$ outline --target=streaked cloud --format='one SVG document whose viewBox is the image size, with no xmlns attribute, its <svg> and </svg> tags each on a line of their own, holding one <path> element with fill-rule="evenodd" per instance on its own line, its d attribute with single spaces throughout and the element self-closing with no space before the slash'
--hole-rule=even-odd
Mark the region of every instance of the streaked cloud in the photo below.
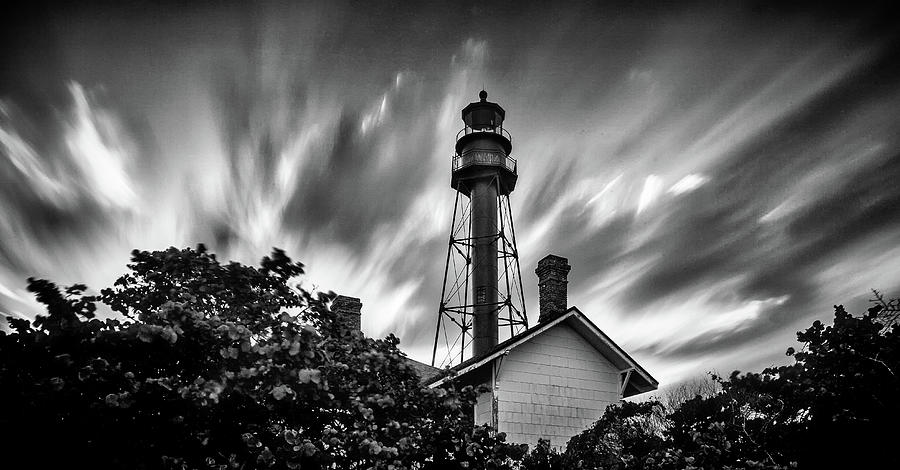
<svg viewBox="0 0 900 470">
<path fill-rule="evenodd" d="M 659 177 L 655 175 L 648 175 L 644 181 L 643 188 L 641 192 L 637 206 L 636 213 L 639 214 L 653 204 L 660 195 L 662 188 L 662 184 Z"/>
<path fill-rule="evenodd" d="M 520 176 L 512 201 L 529 310 L 536 319 L 536 291 L 530 271 L 548 251 L 571 259 L 570 299 L 663 381 L 671 382 L 712 369 L 757 368 L 780 361 L 795 332 L 817 318 L 827 318 L 834 302 L 862 309 L 872 287 L 900 296 L 896 242 L 900 229 L 900 148 L 895 115 L 900 106 L 899 42 L 884 11 L 864 3 L 838 11 L 823 8 L 800 11 L 783 5 L 605 5 L 577 1 L 553 9 L 468 2 L 409 5 L 403 13 L 373 6 L 286 3 L 191 6 L 175 16 L 152 5 L 140 13 L 117 6 L 39 10 L 12 26 L 0 86 L 0 311 L 33 316 L 39 308 L 23 289 L 29 275 L 102 287 L 123 272 L 130 250 L 207 244 L 221 256 L 252 263 L 278 245 L 309 266 L 306 284 L 363 298 L 363 329 L 373 336 L 396 332 L 406 350 L 421 361 L 429 358 L 454 194 L 449 185 L 450 158 L 462 108 L 484 87 L 505 108 Z"/>
<path fill-rule="evenodd" d="M 679 180 L 669 188 L 668 192 L 674 195 L 678 195 L 693 191 L 708 181 L 708 178 L 702 175 L 694 174 L 689 174 Z"/>
<path fill-rule="evenodd" d="M 129 153 L 118 139 L 122 132 L 116 128 L 116 120 L 100 111 L 93 109 L 83 87 L 76 83 L 69 83 L 69 89 L 74 102 L 72 120 L 65 135 L 65 142 L 74 162 L 82 174 L 85 184 L 89 185 L 85 192 L 94 195 L 102 204 L 118 207 L 129 207 L 135 204 L 137 198 L 130 178 L 125 169 Z"/>
</svg>

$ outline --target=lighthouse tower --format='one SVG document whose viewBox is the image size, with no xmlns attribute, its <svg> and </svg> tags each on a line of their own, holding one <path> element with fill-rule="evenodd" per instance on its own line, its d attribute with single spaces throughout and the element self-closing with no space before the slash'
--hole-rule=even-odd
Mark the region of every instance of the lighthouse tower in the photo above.
<svg viewBox="0 0 900 470">
<path fill-rule="evenodd" d="M 438 367 L 455 365 L 469 358 L 481 356 L 498 344 L 500 336 L 509 337 L 528 328 L 509 195 L 515 188 L 517 177 L 516 160 L 510 157 L 512 149 L 511 136 L 504 128 L 505 111 L 499 104 L 487 101 L 487 94 L 483 89 L 479 95 L 480 100 L 469 104 L 462 111 L 463 128 L 458 134 L 452 161 L 451 186 L 455 191 L 455 201 L 432 359 L 432 365 Z"/>
</svg>

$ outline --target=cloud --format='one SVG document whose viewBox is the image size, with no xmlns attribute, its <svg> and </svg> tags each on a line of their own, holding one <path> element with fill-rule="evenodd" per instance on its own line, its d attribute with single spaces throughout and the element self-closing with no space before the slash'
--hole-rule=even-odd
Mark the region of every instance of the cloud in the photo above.
<svg viewBox="0 0 900 470">
<path fill-rule="evenodd" d="M 548 252 L 570 258 L 570 299 L 660 377 L 670 380 L 708 368 L 754 367 L 780 356 L 793 331 L 848 295 L 864 305 L 867 287 L 896 288 L 897 191 L 898 143 L 895 114 L 900 104 L 898 45 L 889 16 L 870 3 L 835 13 L 821 8 L 800 11 L 781 5 L 602 5 L 586 2 L 553 9 L 478 3 L 417 4 L 401 12 L 374 6 L 276 4 L 192 7 L 174 15 L 154 6 L 137 13 L 125 7 L 71 8 L 58 15 L 45 12 L 3 30 L 9 41 L 0 74 L 0 277 L 0 310 L 34 315 L 21 281 L 30 275 L 103 286 L 123 271 L 130 250 L 209 243 L 221 258 L 254 263 L 273 246 L 282 247 L 309 267 L 308 283 L 364 299 L 363 328 L 374 335 L 395 331 L 417 359 L 429 359 L 454 194 L 449 185 L 449 163 L 461 110 L 483 86 L 505 108 L 520 176 L 512 200 L 528 307 L 536 311 L 534 265 Z"/>
<path fill-rule="evenodd" d="M 639 214 L 655 202 L 662 189 L 660 179 L 655 175 L 649 175 L 645 180 L 637 206 L 636 213 Z"/>
<path fill-rule="evenodd" d="M 69 87 L 74 103 L 72 120 L 65 136 L 65 142 L 75 164 L 79 169 L 85 183 L 89 188 L 86 193 L 93 195 L 99 203 L 120 208 L 128 208 L 135 204 L 137 197 L 133 184 L 125 169 L 131 154 L 117 138 L 123 133 L 116 128 L 115 118 L 93 108 L 83 87 L 76 83 L 70 83 Z"/>
<path fill-rule="evenodd" d="M 692 191 L 696 189 L 707 182 L 708 178 L 702 175 L 692 174 L 688 174 L 670 187 L 668 192 L 674 195 L 678 195 Z"/>
<path fill-rule="evenodd" d="M 139 145 L 121 120 L 80 85 L 72 83 L 69 87 L 69 100 L 62 104 L 57 121 L 37 120 L 25 110 L 11 103 L 4 103 L 0 131 L 4 151 L 0 166 L 4 182 L 0 202 L 5 216 L 0 224 L 0 235 L 6 242 L 0 245 L 0 255 L 8 266 L 23 277 L 55 275 L 66 282 L 76 282 L 82 269 L 80 257 L 105 250 L 102 246 L 114 232 L 119 217 L 124 223 L 132 213 L 139 210 L 136 188 L 127 172 L 131 160 Z M 78 261 L 60 264 L 58 260 L 72 256 Z M 93 241 L 92 246 L 85 248 L 85 241 Z"/>
</svg>

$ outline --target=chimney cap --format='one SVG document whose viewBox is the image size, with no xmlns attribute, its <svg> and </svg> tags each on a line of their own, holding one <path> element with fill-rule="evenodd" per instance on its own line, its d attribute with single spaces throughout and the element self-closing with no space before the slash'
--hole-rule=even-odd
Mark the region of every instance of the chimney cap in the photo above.
<svg viewBox="0 0 900 470">
<path fill-rule="evenodd" d="M 565 277 L 571 269 L 567 258 L 551 254 L 550 253 L 538 262 L 535 272 L 540 278 L 550 275 L 562 276 Z"/>
<path fill-rule="evenodd" d="M 339 308 L 355 310 L 359 310 L 359 308 L 354 309 L 357 305 L 361 308 L 361 300 L 360 298 L 341 295 L 337 295 L 332 302 L 332 310 L 335 310 Z"/>
<path fill-rule="evenodd" d="M 362 304 L 360 298 L 339 295 L 331 302 L 331 311 L 337 314 L 337 318 L 353 330 L 360 330 L 361 324 L 361 312 Z"/>
<path fill-rule="evenodd" d="M 539 303 L 539 316 L 538 323 L 544 323 L 567 309 L 568 300 L 567 295 L 567 276 L 571 268 L 566 258 L 551 254 L 546 256 L 538 262 L 535 273 L 538 277 Z"/>
<path fill-rule="evenodd" d="M 548 254 L 538 262 L 539 265 L 543 263 L 567 263 L 568 259 L 564 257 L 552 254 Z"/>
</svg>

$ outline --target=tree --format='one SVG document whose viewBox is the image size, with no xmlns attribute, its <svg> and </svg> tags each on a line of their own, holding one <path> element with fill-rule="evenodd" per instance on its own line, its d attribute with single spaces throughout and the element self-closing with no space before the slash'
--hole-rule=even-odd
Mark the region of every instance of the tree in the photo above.
<svg viewBox="0 0 900 470">
<path fill-rule="evenodd" d="M 712 376 L 720 390 L 693 396 L 672 407 L 664 415 L 656 402 L 630 403 L 609 407 L 604 415 L 589 429 L 571 439 L 559 465 L 544 468 L 631 469 L 755 469 L 822 468 L 894 468 L 900 466 L 900 455 L 891 447 L 895 439 L 892 431 L 900 419 L 900 379 L 900 325 L 885 327 L 883 310 L 898 303 L 878 298 L 879 302 L 862 316 L 853 317 L 841 306 L 835 306 L 833 325 L 827 326 L 818 320 L 796 337 L 805 345 L 800 352 L 789 347 L 787 354 L 795 359 L 794 364 L 766 369 L 759 373 L 733 373 L 727 378 Z"/>
<path fill-rule="evenodd" d="M 900 299 L 887 299 L 878 291 L 873 289 L 874 298 L 870 300 L 877 307 L 881 307 L 874 319 L 879 323 L 883 325 L 882 331 L 886 331 L 892 327 L 896 323 L 900 320 Z"/>
<path fill-rule="evenodd" d="M 650 468 L 655 463 L 654 456 L 665 446 L 665 418 L 663 405 L 656 401 L 638 403 L 626 402 L 608 407 L 603 415 L 592 427 L 571 439 L 568 443 L 561 468 L 577 468 L 595 470 L 606 469 L 615 470 Z"/>
<path fill-rule="evenodd" d="M 304 270 L 277 248 L 258 268 L 235 263 L 221 264 L 201 245 L 195 250 L 133 251 L 130 271 L 98 296 L 85 295 L 86 287 L 80 284 L 62 290 L 49 281 L 29 279 L 29 288 L 48 311 L 33 322 L 9 318 L 12 334 L 0 333 L 0 434 L 6 447 L 31 458 L 33 467 L 88 465 L 93 468 L 437 468 L 452 461 L 474 468 L 508 468 L 522 450 L 504 443 L 503 435 L 483 427 L 473 427 L 471 409 L 477 392 L 471 388 L 432 390 L 421 386 L 416 372 L 407 363 L 394 336 L 376 341 L 348 328 L 327 307 L 333 295 L 313 294 L 290 284 Z M 122 317 L 101 320 L 94 317 L 100 301 Z"/>
<path fill-rule="evenodd" d="M 534 449 L 523 457 L 521 464 L 522 469 L 533 470 L 549 470 L 565 468 L 566 463 L 558 450 L 551 447 L 550 440 L 546 439 L 540 438 L 536 444 Z"/>
<path fill-rule="evenodd" d="M 669 411 L 673 411 L 680 407 L 685 402 L 698 396 L 705 398 L 714 396 L 721 392 L 721 388 L 718 381 L 715 378 L 716 374 L 712 372 L 707 373 L 707 374 L 684 381 L 668 389 L 660 400 L 664 407 Z"/>
<path fill-rule="evenodd" d="M 788 349 L 787 354 L 795 358 L 795 364 L 767 369 L 760 374 L 735 375 L 725 384 L 726 390 L 769 398 L 767 406 L 753 408 L 769 418 L 774 436 L 768 447 L 807 468 L 842 466 L 855 467 L 900 465 L 900 456 L 892 447 L 895 439 L 890 431 L 900 420 L 900 380 L 897 375 L 900 370 L 900 328 L 896 325 L 886 330 L 879 320 L 883 305 L 875 305 L 860 317 L 851 316 L 842 306 L 836 306 L 833 325 L 827 326 L 818 321 L 805 331 L 798 333 L 798 340 L 806 344 L 800 352 Z"/>
<path fill-rule="evenodd" d="M 668 416 L 667 447 L 658 460 L 661 468 L 685 468 L 770 469 L 775 470 L 789 467 L 783 455 L 773 451 L 772 447 L 781 430 L 771 411 L 780 407 L 782 400 L 754 389 L 730 386 L 739 374 L 735 372 L 728 381 L 715 376 L 723 389 L 721 393 L 705 397 L 699 395 L 683 403 Z"/>
</svg>

